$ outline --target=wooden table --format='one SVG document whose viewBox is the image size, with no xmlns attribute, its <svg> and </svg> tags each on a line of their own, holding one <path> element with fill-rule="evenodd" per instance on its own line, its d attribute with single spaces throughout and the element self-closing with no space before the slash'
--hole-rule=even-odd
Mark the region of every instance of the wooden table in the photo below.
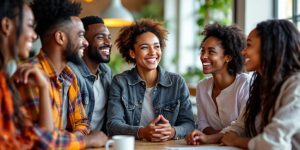
<svg viewBox="0 0 300 150">
<path fill-rule="evenodd" d="M 185 146 L 189 147 L 191 145 L 187 145 L 185 141 L 185 140 L 181 139 L 183 140 L 172 140 L 164 142 L 151 142 L 136 140 L 135 143 L 135 150 L 163 150 L 167 147 L 174 147 Z M 105 148 L 98 148 L 96 149 L 92 149 L 95 150 L 105 150 Z M 112 149 L 111 147 L 110 149 Z"/>
</svg>

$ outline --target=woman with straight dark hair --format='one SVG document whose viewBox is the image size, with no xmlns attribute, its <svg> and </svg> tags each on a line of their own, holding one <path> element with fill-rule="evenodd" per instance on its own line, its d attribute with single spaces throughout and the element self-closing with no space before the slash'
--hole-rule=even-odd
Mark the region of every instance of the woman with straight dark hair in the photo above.
<svg viewBox="0 0 300 150">
<path fill-rule="evenodd" d="M 300 126 L 299 122 L 300 118 L 300 34 L 296 27 L 288 20 L 269 20 L 259 23 L 256 27 L 249 35 L 247 41 L 247 47 L 241 52 L 245 57 L 245 66 L 248 71 L 254 71 L 252 82 L 250 89 L 249 99 L 246 105 L 244 115 L 241 115 L 237 121 L 217 134 L 211 135 L 196 135 L 192 144 L 207 143 L 216 143 L 219 141 L 226 145 L 235 146 L 243 148 L 256 149 L 300 149 Z"/>
<path fill-rule="evenodd" d="M 0 29 L 0 149 L 26 149 L 39 148 L 37 149 L 51 148 L 48 143 L 43 143 L 48 140 L 49 136 L 47 136 L 48 132 L 53 130 L 52 118 L 48 119 L 51 117 L 51 105 L 49 95 L 47 91 L 47 80 L 39 69 L 31 66 L 25 65 L 20 66 L 17 72 L 17 81 L 26 84 L 32 84 L 41 88 L 40 95 L 44 101 L 40 103 L 40 107 L 44 110 L 39 112 L 39 122 L 38 127 L 34 127 L 30 121 L 28 121 L 25 109 L 23 109 L 19 95 L 13 84 L 10 80 L 8 76 L 6 67 L 9 61 L 17 59 L 17 56 L 21 53 L 25 54 L 29 53 L 29 49 L 31 49 L 32 43 L 36 37 L 33 27 L 34 22 L 34 18 L 30 7 L 21 0 L 2 0 L 0 7 L 0 20 L 1 24 Z M 39 134 L 47 137 L 43 139 L 43 137 L 37 135 Z"/>
</svg>

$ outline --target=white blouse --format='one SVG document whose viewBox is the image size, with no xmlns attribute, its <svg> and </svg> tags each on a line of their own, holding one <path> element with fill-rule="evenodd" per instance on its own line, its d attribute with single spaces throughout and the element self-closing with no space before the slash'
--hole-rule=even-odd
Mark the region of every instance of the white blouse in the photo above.
<svg viewBox="0 0 300 150">
<path fill-rule="evenodd" d="M 252 138 L 248 144 L 248 148 L 251 150 L 264 150 L 268 149 L 277 150 L 300 149 L 300 73 L 297 73 L 286 80 L 281 87 L 280 92 L 277 98 L 275 106 L 275 115 L 271 118 L 271 122 L 263 129 L 263 132 Z M 229 126 L 221 131 L 221 133 L 225 133 L 231 131 L 237 132 L 240 136 L 245 136 L 244 123 L 244 118 L 242 114 L 236 121 L 232 122 L 231 126 Z M 261 115 L 257 115 L 256 124 L 257 128 L 260 123 L 261 119 Z"/>
<path fill-rule="evenodd" d="M 248 74 L 243 73 L 237 75 L 235 81 L 229 86 L 221 91 L 221 93 L 216 97 L 216 101 L 218 108 L 219 114 L 217 114 L 217 109 L 214 102 L 212 98 L 213 81 L 213 77 L 208 78 L 200 81 L 197 86 L 197 95 L 196 95 L 198 115 L 198 129 L 202 131 L 207 127 L 211 127 L 216 130 L 220 130 L 230 125 L 231 122 L 237 119 L 246 103 L 249 97 L 250 77 Z"/>
</svg>

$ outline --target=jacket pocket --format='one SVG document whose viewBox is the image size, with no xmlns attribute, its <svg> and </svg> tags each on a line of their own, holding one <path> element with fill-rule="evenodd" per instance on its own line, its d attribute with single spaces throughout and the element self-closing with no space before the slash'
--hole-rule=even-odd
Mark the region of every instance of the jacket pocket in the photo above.
<svg viewBox="0 0 300 150">
<path fill-rule="evenodd" d="M 162 105 L 161 109 L 161 113 L 168 121 L 169 119 L 170 124 L 173 125 L 174 125 L 177 119 L 178 114 L 180 105 L 179 100 L 174 100 L 172 101 L 171 101 L 168 103 Z"/>
<path fill-rule="evenodd" d="M 134 104 L 134 102 L 130 102 L 126 97 L 122 96 L 122 99 L 123 107 L 125 107 L 125 112 L 124 116 L 125 114 L 125 119 L 123 120 L 125 120 L 127 124 L 131 125 L 133 124 L 134 116 L 135 108 L 136 108 Z"/>
</svg>

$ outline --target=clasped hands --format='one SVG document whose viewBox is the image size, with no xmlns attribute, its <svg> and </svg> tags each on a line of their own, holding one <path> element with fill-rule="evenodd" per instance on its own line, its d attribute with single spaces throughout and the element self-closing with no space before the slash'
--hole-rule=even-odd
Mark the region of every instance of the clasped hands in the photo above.
<svg viewBox="0 0 300 150">
<path fill-rule="evenodd" d="M 148 141 L 157 142 L 170 140 L 170 139 L 174 138 L 175 134 L 175 129 L 171 126 L 169 122 L 163 115 L 159 115 L 159 116 L 152 120 L 151 123 L 146 126 L 139 129 L 138 131 L 138 135 L 139 137 L 147 140 Z"/>
</svg>

